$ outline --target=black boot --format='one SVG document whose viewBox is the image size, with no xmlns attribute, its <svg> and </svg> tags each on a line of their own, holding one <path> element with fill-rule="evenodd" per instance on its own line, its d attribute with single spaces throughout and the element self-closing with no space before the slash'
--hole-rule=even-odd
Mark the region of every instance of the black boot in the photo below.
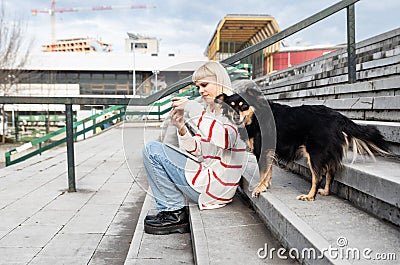
<svg viewBox="0 0 400 265">
<path fill-rule="evenodd" d="M 145 221 L 149 220 L 153 220 L 162 216 L 166 211 L 161 211 L 156 214 L 152 215 L 148 215 L 145 217 Z M 187 213 L 188 211 L 188 206 L 185 206 L 184 208 Z"/>
<path fill-rule="evenodd" d="M 146 233 L 151 234 L 156 234 L 161 235 L 175 233 L 186 233 L 190 231 L 189 226 L 189 220 L 187 211 L 185 207 L 179 210 L 171 211 L 163 211 L 156 215 L 147 217 L 144 222 L 144 229 Z"/>
</svg>

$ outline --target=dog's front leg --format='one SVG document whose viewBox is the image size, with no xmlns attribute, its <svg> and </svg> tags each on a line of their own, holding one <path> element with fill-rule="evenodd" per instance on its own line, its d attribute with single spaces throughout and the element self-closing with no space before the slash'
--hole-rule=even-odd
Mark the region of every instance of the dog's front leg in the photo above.
<svg viewBox="0 0 400 265">
<path fill-rule="evenodd" d="M 260 193 L 265 191 L 269 188 L 270 188 L 272 180 L 272 167 L 274 152 L 270 150 L 262 157 L 259 158 L 263 160 L 259 160 L 260 181 L 259 185 L 254 189 L 252 193 L 252 197 L 258 197 Z"/>
<path fill-rule="evenodd" d="M 317 189 L 318 181 L 319 179 L 316 175 L 311 162 L 310 155 L 306 152 L 304 152 L 304 156 L 306 157 L 308 166 L 309 166 L 311 172 L 312 178 L 312 186 L 308 194 L 307 195 L 303 194 L 298 196 L 297 198 L 298 200 L 307 201 L 314 201 Z"/>
<path fill-rule="evenodd" d="M 318 181 L 312 170 L 312 186 L 308 194 L 307 195 L 303 194 L 298 196 L 297 198 L 298 200 L 307 201 L 313 201 L 315 200 L 316 190 L 317 192 L 317 187 Z"/>
</svg>

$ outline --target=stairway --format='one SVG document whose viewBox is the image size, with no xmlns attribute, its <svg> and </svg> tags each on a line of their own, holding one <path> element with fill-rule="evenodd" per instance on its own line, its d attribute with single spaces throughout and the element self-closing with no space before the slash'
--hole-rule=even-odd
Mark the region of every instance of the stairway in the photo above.
<svg viewBox="0 0 400 265">
<path fill-rule="evenodd" d="M 317 196 L 314 202 L 305 202 L 296 200 L 297 195 L 308 192 L 311 185 L 309 181 L 280 167 L 274 167 L 272 188 L 258 197 L 250 199 L 259 214 L 272 232 L 286 248 L 302 250 L 311 249 L 316 251 L 316 255 L 322 257 L 316 259 L 306 255 L 297 257 L 305 264 L 397 264 L 395 260 L 381 261 L 377 255 L 383 255 L 388 259 L 399 258 L 400 240 L 400 231 L 399 226 L 387 221 L 385 217 L 393 214 L 383 204 L 378 197 L 384 192 L 372 192 L 367 196 L 361 192 L 357 192 L 357 188 L 364 186 L 366 191 L 371 191 L 366 187 L 373 187 L 377 190 L 383 187 L 374 179 L 374 175 L 368 173 L 372 162 L 357 162 L 351 167 L 346 165 L 344 172 L 350 177 L 354 172 L 353 167 L 358 169 L 357 175 L 360 185 L 354 187 L 346 186 L 343 182 L 341 187 L 336 188 L 340 196 L 333 195 L 329 196 Z M 252 188 L 256 185 L 258 180 L 249 175 L 243 177 L 243 192 L 250 197 Z M 394 162 L 391 176 L 383 179 L 395 178 L 395 167 L 397 167 L 397 185 L 400 180 L 399 173 L 400 165 Z M 398 200 L 399 186 L 393 186 L 394 193 L 385 192 L 389 196 L 395 196 L 392 200 Z M 400 207 L 396 203 L 391 205 L 393 210 L 398 213 Z M 346 195 L 355 201 L 342 199 Z M 399 214 L 391 220 L 398 220 Z M 375 170 L 379 172 L 379 166 L 375 166 Z M 360 204 L 364 205 L 364 209 L 359 208 Z M 336 250 L 330 254 L 329 249 Z"/>
<path fill-rule="evenodd" d="M 196 205 L 190 205 L 191 234 L 154 237 L 143 234 L 141 225 L 137 225 L 137 241 L 133 240 L 126 264 L 175 264 L 179 263 L 210 264 L 391 264 L 399 264 L 400 256 L 400 162 L 398 158 L 359 158 L 352 164 L 350 152 L 342 170 L 335 175 L 331 196 L 316 195 L 316 201 L 308 202 L 296 200 L 297 196 L 308 192 L 310 185 L 310 173 L 305 162 L 301 160 L 285 165 L 276 165 L 273 169 L 272 187 L 257 198 L 252 198 L 250 194 L 259 181 L 254 155 L 248 163 L 234 202 L 220 209 L 199 211 Z M 318 58 L 255 80 L 261 87 L 266 98 L 289 105 L 322 104 L 338 110 L 358 123 L 375 125 L 387 139 L 393 152 L 400 155 L 400 103 L 399 96 L 400 28 L 357 43 L 357 83 L 347 84 L 346 50 L 339 50 Z M 176 130 L 166 124 L 163 139 L 176 144 Z M 143 217 L 149 210 L 142 208 Z"/>
<path fill-rule="evenodd" d="M 266 245 L 277 249 L 281 247 L 279 242 L 274 237 L 252 207 L 247 199 L 238 192 L 234 202 L 220 209 L 200 211 L 197 205 L 193 203 L 189 205 L 191 234 L 151 235 L 144 233 L 144 227 L 143 222 L 146 214 L 156 212 L 154 199 L 149 189 L 146 196 L 125 264 L 125 265 L 142 264 L 240 264 L 247 262 L 254 264 L 263 264 L 263 260 L 258 257 L 257 251 Z M 168 143 L 177 144 L 176 128 L 165 123 L 161 137 Z M 286 259 L 273 264 L 298 264 L 294 259 Z"/>
<path fill-rule="evenodd" d="M 253 155 L 242 179 L 242 183 L 233 202 L 225 207 L 218 209 L 200 211 L 195 203 L 190 205 L 191 234 L 160 236 L 148 235 L 143 232 L 143 218 L 150 212 L 154 211 L 154 200 L 148 192 L 125 264 L 245 264 L 264 264 L 268 261 L 272 264 L 361 264 L 395 264 L 400 257 L 399 201 L 400 183 L 400 167 L 398 161 L 379 158 L 375 161 L 367 160 L 358 160 L 351 164 L 346 162 L 344 170 L 337 175 L 333 187 L 333 196 L 317 196 L 314 202 L 297 201 L 296 196 L 309 191 L 310 183 L 304 161 L 300 161 L 289 166 L 290 169 L 274 166 L 272 187 L 257 198 L 251 198 L 251 192 L 258 182 L 257 167 Z M 163 137 L 170 142 L 176 142 L 174 127 L 166 126 Z M 389 260 L 377 260 L 381 257 Z"/>
</svg>

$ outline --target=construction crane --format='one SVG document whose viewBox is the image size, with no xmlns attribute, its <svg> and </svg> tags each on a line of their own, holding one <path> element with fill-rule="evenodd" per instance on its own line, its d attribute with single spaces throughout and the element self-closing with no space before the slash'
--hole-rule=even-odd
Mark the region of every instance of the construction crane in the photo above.
<svg viewBox="0 0 400 265">
<path fill-rule="evenodd" d="M 136 9 L 155 8 L 155 6 L 141 5 L 119 6 L 100 6 L 88 7 L 66 8 L 56 8 L 55 5 L 55 0 L 51 0 L 51 8 L 49 9 L 45 9 L 41 10 L 37 9 L 32 9 L 31 11 L 32 15 L 36 16 L 38 13 L 42 13 L 49 14 L 51 18 L 51 34 L 52 42 L 54 45 L 56 37 L 55 28 L 56 21 L 55 16 L 56 13 L 72 12 L 91 11 L 104 11 L 108 10 L 127 9 Z"/>
</svg>

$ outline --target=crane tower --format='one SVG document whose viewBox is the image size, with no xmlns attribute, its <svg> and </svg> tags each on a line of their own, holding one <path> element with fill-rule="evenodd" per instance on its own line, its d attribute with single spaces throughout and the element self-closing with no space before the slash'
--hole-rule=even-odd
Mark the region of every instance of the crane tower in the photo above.
<svg viewBox="0 0 400 265">
<path fill-rule="evenodd" d="M 55 30 L 56 25 L 55 14 L 58 13 L 70 12 L 93 11 L 102 11 L 122 9 L 138 9 L 155 8 L 155 6 L 143 5 L 118 6 L 101 6 L 87 7 L 65 8 L 56 8 L 55 5 L 55 0 L 51 0 L 51 8 L 49 9 L 32 9 L 31 11 L 32 15 L 36 16 L 38 14 L 49 14 L 51 18 L 51 39 L 53 44 L 55 43 L 56 35 L 56 28 Z"/>
</svg>

